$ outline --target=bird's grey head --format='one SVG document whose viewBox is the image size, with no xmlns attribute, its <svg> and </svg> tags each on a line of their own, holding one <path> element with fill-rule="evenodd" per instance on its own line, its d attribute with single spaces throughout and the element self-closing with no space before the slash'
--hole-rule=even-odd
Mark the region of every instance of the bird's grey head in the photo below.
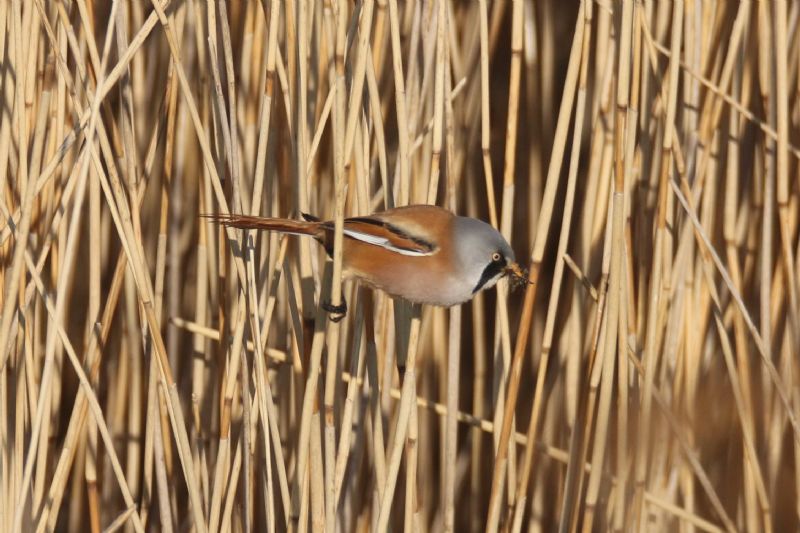
<svg viewBox="0 0 800 533">
<path fill-rule="evenodd" d="M 514 253 L 509 244 L 501 234 L 490 225 L 480 220 L 464 217 L 456 217 L 454 227 L 457 258 L 461 267 L 461 275 L 464 281 L 471 283 L 472 293 L 494 286 L 500 278 L 509 272 L 509 267 L 516 264 Z"/>
</svg>

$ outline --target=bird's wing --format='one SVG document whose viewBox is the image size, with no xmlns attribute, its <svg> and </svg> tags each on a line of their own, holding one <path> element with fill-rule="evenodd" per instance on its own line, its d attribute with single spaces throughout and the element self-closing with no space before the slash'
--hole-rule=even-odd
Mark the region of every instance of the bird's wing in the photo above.
<svg viewBox="0 0 800 533">
<path fill-rule="evenodd" d="M 438 249 L 434 244 L 423 238 L 411 234 L 397 226 L 375 217 L 357 217 L 345 219 L 343 232 L 345 236 L 371 245 L 378 246 L 402 255 L 413 256 L 426 256 L 434 254 Z M 333 222 L 327 222 L 326 226 L 333 230 Z"/>
</svg>

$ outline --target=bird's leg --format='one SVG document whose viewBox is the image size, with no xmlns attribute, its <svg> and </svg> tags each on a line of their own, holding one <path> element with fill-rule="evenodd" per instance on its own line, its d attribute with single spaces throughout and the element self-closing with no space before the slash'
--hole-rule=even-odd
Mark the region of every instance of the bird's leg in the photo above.
<svg viewBox="0 0 800 533">
<path fill-rule="evenodd" d="M 337 305 L 333 305 L 329 300 L 323 301 L 322 307 L 325 311 L 329 313 L 330 317 L 329 318 L 334 322 L 338 322 L 345 318 L 347 311 L 347 305 L 346 301 L 343 296 L 342 299 L 341 304 Z"/>
</svg>

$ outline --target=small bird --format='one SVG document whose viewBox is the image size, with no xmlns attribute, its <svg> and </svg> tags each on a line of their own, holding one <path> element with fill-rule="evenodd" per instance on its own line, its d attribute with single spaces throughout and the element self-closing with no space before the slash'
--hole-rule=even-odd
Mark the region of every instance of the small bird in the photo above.
<svg viewBox="0 0 800 533">
<path fill-rule="evenodd" d="M 501 277 L 510 274 L 518 279 L 524 279 L 524 272 L 516 262 L 513 250 L 501 234 L 490 225 L 478 219 L 456 215 L 441 207 L 429 205 L 413 205 L 344 220 L 342 260 L 345 278 L 360 280 L 367 285 L 411 302 L 449 307 L 468 301 L 479 291 L 494 286 Z M 268 218 L 233 214 L 229 215 L 212 215 L 208 217 L 226 226 L 311 236 L 324 247 L 329 256 L 333 254 L 334 221 L 323 221 L 311 215 L 303 214 L 304 221 L 281 218 Z M 329 305 L 326 310 L 344 313 L 347 307 L 331 310 Z"/>
</svg>

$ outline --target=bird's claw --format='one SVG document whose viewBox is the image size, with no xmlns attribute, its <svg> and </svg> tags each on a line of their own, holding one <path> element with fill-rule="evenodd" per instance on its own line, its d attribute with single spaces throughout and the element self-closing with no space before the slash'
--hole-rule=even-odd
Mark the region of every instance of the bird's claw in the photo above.
<svg viewBox="0 0 800 533">
<path fill-rule="evenodd" d="M 341 304 L 337 305 L 333 305 L 330 301 L 325 301 L 322 303 L 322 307 L 329 315 L 330 320 L 336 323 L 340 322 L 341 320 L 345 318 L 347 311 L 347 306 L 346 301 L 343 300 Z"/>
</svg>

